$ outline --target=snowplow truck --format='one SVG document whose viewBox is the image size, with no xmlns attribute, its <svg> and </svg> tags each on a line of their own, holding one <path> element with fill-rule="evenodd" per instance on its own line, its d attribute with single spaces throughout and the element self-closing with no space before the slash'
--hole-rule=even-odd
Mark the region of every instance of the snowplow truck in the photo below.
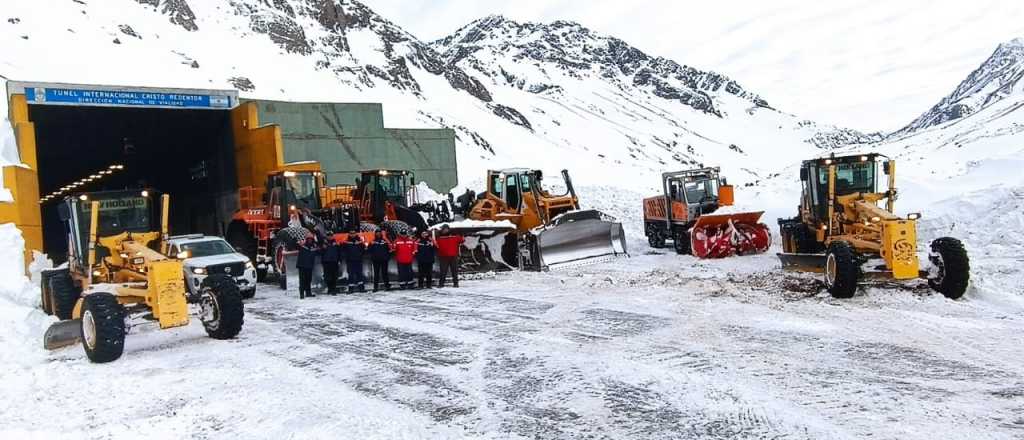
<svg viewBox="0 0 1024 440">
<path fill-rule="evenodd" d="M 734 205 L 734 190 L 720 174 L 720 168 L 714 167 L 667 173 L 662 174 L 663 194 L 643 200 L 645 233 L 652 248 L 664 248 L 670 239 L 677 254 L 691 254 L 699 258 L 716 258 L 765 252 L 771 246 L 771 236 L 768 226 L 759 222 L 763 212 L 720 213 L 721 208 Z"/>
<path fill-rule="evenodd" d="M 392 236 L 414 229 L 425 230 L 427 225 L 422 215 L 407 207 L 416 201 L 412 172 L 397 170 L 364 170 L 355 185 L 327 186 L 318 162 L 300 162 L 285 165 L 280 169 L 269 172 L 264 187 L 244 187 L 239 190 L 240 208 L 234 215 L 228 227 L 227 239 L 237 250 L 250 258 L 256 265 L 258 281 L 266 281 L 269 275 L 285 274 L 286 255 L 297 249 L 299 243 L 311 234 L 321 242 L 332 239 L 342 243 L 351 234 L 361 234 L 366 241 L 371 241 L 376 230 L 383 230 Z"/>
<path fill-rule="evenodd" d="M 167 256 L 169 196 L 156 197 L 152 190 L 129 190 L 88 193 L 67 197 L 57 210 L 67 229 L 69 241 L 68 264 L 64 267 L 41 272 L 42 309 L 62 320 L 49 327 L 44 336 L 44 348 L 54 349 L 82 342 L 86 355 L 93 363 L 112 362 L 122 356 L 128 324 L 155 322 L 161 330 L 189 325 L 191 312 L 196 312 L 210 338 L 231 339 L 241 331 L 244 315 L 242 297 L 233 279 L 227 274 L 210 274 L 193 295 L 186 289 L 182 261 L 187 255 Z"/>
<path fill-rule="evenodd" d="M 834 156 L 804 161 L 800 169 L 802 194 L 797 216 L 779 220 L 784 252 L 779 254 L 784 269 L 822 273 L 827 290 L 834 298 L 849 298 L 854 295 L 861 280 L 897 280 L 926 279 L 931 288 L 952 299 L 960 298 L 968 288 L 970 272 L 968 255 L 962 243 L 957 239 L 946 237 L 936 239 L 930 244 L 928 258 L 931 268 L 921 271 L 917 241 L 917 222 L 921 216 L 918 212 L 902 217 L 895 214 L 894 206 L 898 193 L 895 185 L 896 163 L 880 154 Z M 887 189 L 879 191 L 879 180 L 882 175 L 887 177 Z"/>
<path fill-rule="evenodd" d="M 487 191 L 480 194 L 469 212 L 468 220 L 494 222 L 498 225 L 481 225 L 464 228 L 452 227 L 454 233 L 484 238 L 489 235 L 501 238 L 501 258 L 508 266 L 530 270 L 546 270 L 597 262 L 627 255 L 624 232 L 621 223 L 597 210 L 581 210 L 568 170 L 561 170 L 567 190 L 566 194 L 554 195 L 547 191 L 542 184 L 542 173 L 538 170 L 516 168 L 487 171 Z M 475 261 L 480 259 L 480 245 L 473 252 L 463 252 L 472 256 Z M 472 270 L 474 264 L 462 264 Z"/>
</svg>

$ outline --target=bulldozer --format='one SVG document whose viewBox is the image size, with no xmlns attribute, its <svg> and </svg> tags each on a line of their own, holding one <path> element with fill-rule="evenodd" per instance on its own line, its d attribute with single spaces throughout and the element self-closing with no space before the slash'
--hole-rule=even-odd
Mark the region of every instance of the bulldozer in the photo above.
<svg viewBox="0 0 1024 440">
<path fill-rule="evenodd" d="M 904 217 L 896 215 L 894 208 L 898 195 L 896 184 L 896 162 L 880 154 L 832 156 L 803 161 L 800 170 L 802 193 L 797 217 L 779 219 L 783 251 L 779 255 L 784 269 L 822 273 L 827 290 L 834 298 L 851 298 L 862 280 L 897 280 L 926 279 L 931 288 L 952 299 L 962 298 L 968 287 L 970 275 L 969 259 L 963 244 L 955 238 L 945 237 L 936 239 L 930 244 L 928 258 L 932 267 L 921 271 L 917 240 L 917 222 L 921 217 L 921 213 L 911 213 Z M 887 189 L 879 191 L 880 170 L 887 178 Z"/>
<path fill-rule="evenodd" d="M 663 194 L 643 199 L 645 234 L 651 247 L 657 249 L 664 248 L 668 240 L 672 241 L 674 250 L 679 254 L 691 254 L 699 258 L 719 258 L 765 252 L 771 246 L 771 236 L 768 226 L 758 222 L 764 212 L 716 213 L 723 207 L 733 206 L 734 200 L 734 189 L 720 174 L 720 167 L 711 167 L 662 174 Z"/>
<path fill-rule="evenodd" d="M 87 357 L 94 363 L 110 362 L 122 357 L 127 330 L 137 322 L 154 322 L 163 330 L 189 325 L 191 305 L 210 337 L 217 339 L 233 339 L 242 329 L 244 314 L 242 297 L 232 278 L 225 274 L 210 274 L 193 295 L 186 289 L 181 260 L 188 255 L 167 256 L 169 195 L 158 197 L 152 190 L 126 190 L 88 193 L 68 196 L 58 208 L 60 218 L 66 225 L 69 241 L 67 266 L 41 272 L 41 294 L 44 311 L 62 320 L 49 327 L 44 336 L 44 348 L 54 349 L 74 344 L 81 340 Z"/>
<path fill-rule="evenodd" d="M 235 213 L 227 229 L 227 239 L 238 251 L 250 257 L 256 266 L 258 281 L 266 281 L 269 274 L 279 275 L 285 273 L 286 255 L 293 251 L 306 236 L 313 235 L 322 241 L 332 239 L 342 243 L 351 234 L 361 234 L 365 241 L 371 241 L 376 230 L 384 230 L 391 237 L 416 229 L 424 231 L 428 227 L 424 216 L 409 207 L 416 205 L 415 178 L 411 171 L 378 169 L 362 171 L 355 185 L 327 186 L 318 162 L 299 162 L 289 164 L 268 173 L 264 187 L 244 187 L 239 190 L 240 209 Z"/>
<path fill-rule="evenodd" d="M 457 234 L 476 237 L 481 240 L 497 238 L 501 240 L 501 260 L 510 267 L 531 270 L 546 270 L 601 261 L 628 255 L 622 225 L 609 216 L 595 210 L 582 210 L 567 169 L 561 172 L 568 191 L 564 194 L 555 196 L 543 187 L 541 171 L 521 168 L 499 170 L 489 170 L 487 174 L 487 191 L 480 194 L 467 215 L 468 220 L 487 223 L 462 226 L 452 225 L 451 230 Z M 463 253 L 463 267 L 472 270 L 482 262 L 489 260 L 490 246 L 478 244 L 473 251 Z M 494 265 L 484 264 L 484 269 L 494 269 Z M 473 258 L 471 263 L 466 263 L 467 258 Z"/>
</svg>

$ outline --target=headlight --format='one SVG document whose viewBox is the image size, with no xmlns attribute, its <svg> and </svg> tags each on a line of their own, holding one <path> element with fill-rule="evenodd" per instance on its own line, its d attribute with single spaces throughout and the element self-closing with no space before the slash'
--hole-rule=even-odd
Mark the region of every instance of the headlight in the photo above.
<svg viewBox="0 0 1024 440">
<path fill-rule="evenodd" d="M 246 261 L 245 264 L 246 268 L 249 269 L 255 269 L 255 268 L 254 264 L 250 261 Z"/>
<path fill-rule="evenodd" d="M 917 220 L 921 218 L 921 214 L 919 213 L 910 213 L 912 214 L 908 214 L 907 218 L 910 220 Z"/>
<path fill-rule="evenodd" d="M 145 263 L 145 259 L 141 257 L 137 257 L 132 259 L 131 262 L 134 265 L 142 265 Z"/>
<path fill-rule="evenodd" d="M 186 259 L 190 257 L 190 252 L 188 251 L 182 251 L 177 254 L 177 259 Z"/>
<path fill-rule="evenodd" d="M 201 275 L 206 274 L 206 269 L 201 267 L 196 267 L 191 269 L 194 274 Z"/>
</svg>

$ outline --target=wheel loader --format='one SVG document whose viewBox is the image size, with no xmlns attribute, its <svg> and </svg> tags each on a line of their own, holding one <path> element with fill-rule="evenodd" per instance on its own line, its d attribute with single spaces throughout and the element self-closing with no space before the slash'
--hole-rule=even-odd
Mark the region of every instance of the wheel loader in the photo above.
<svg viewBox="0 0 1024 440">
<path fill-rule="evenodd" d="M 946 237 L 936 239 L 930 244 L 928 257 L 931 267 L 928 271 L 921 270 L 917 242 L 917 221 L 921 216 L 918 212 L 902 217 L 895 214 L 894 207 L 898 194 L 895 184 L 896 162 L 880 154 L 829 156 L 830 157 L 803 161 L 800 170 L 802 194 L 797 217 L 779 220 L 784 252 L 779 254 L 784 269 L 822 273 L 827 290 L 834 298 L 849 298 L 854 295 L 860 281 L 869 279 L 896 280 L 926 279 L 931 288 L 952 299 L 957 299 L 964 295 L 969 283 L 970 271 L 968 255 L 962 243 L 957 239 Z M 882 174 L 887 177 L 887 189 L 879 191 L 879 181 Z"/>
<path fill-rule="evenodd" d="M 699 258 L 716 258 L 765 252 L 771 246 L 771 236 L 768 226 L 758 222 L 764 212 L 716 213 L 723 207 L 732 206 L 734 201 L 734 188 L 721 176 L 719 167 L 713 167 L 666 173 L 662 175 L 663 194 L 643 200 L 645 233 L 652 248 L 664 248 L 670 239 L 677 254 L 691 254 Z"/>
<path fill-rule="evenodd" d="M 190 322 L 190 305 L 194 309 L 209 336 L 216 339 L 231 339 L 239 333 L 243 324 L 244 312 L 241 295 L 233 279 L 224 274 L 210 274 L 193 295 L 186 289 L 181 260 L 188 255 L 167 256 L 169 196 L 157 197 L 151 189 L 85 193 L 67 197 L 58 209 L 61 220 L 65 223 L 69 240 L 68 262 L 65 267 L 42 272 L 41 293 L 44 310 L 60 319 L 48 329 L 44 337 L 44 348 L 55 349 L 82 341 L 87 358 L 96 363 L 112 362 L 122 356 L 126 334 L 130 326 L 154 321 L 162 330 L 185 326 Z"/>
<path fill-rule="evenodd" d="M 596 262 L 627 255 L 625 239 L 622 225 L 609 216 L 595 210 L 581 210 L 568 170 L 561 170 L 567 189 L 566 195 L 553 195 L 543 187 L 541 171 L 522 168 L 487 171 L 487 192 L 481 193 L 466 217 L 470 220 L 479 223 L 464 225 L 450 224 L 453 233 L 478 238 L 478 244 L 472 249 L 463 249 L 462 267 L 471 270 L 496 270 L 487 240 L 500 239 L 501 259 L 510 267 L 534 270 L 544 270 Z"/>
<path fill-rule="evenodd" d="M 343 243 L 351 233 L 362 234 L 365 241 L 371 241 L 376 230 L 383 230 L 392 236 L 415 229 L 424 230 L 428 227 L 422 215 L 410 208 L 416 201 L 413 173 L 402 170 L 368 170 L 362 172 L 355 185 L 326 186 L 319 162 L 300 162 L 285 165 L 280 169 L 268 173 L 264 188 L 246 187 L 239 190 L 240 209 L 235 213 L 227 230 L 228 241 L 240 252 L 250 257 L 256 266 L 258 281 L 266 281 L 268 274 L 285 274 L 286 257 L 307 235 L 313 235 L 322 241 L 330 238 Z"/>
</svg>

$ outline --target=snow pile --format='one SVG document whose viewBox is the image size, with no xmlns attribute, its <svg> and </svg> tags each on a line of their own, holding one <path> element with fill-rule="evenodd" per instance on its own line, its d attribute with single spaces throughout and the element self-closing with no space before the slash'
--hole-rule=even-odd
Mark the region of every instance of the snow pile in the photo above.
<svg viewBox="0 0 1024 440">
<path fill-rule="evenodd" d="M 1 224 L 0 229 L 0 329 L 0 346 L 5 347 L 0 352 L 0 365 L 28 365 L 39 362 L 44 359 L 45 353 L 42 348 L 42 336 L 46 328 L 53 320 L 42 312 L 39 307 L 40 295 L 38 285 L 29 280 L 23 273 L 23 254 L 24 242 L 18 229 L 12 224 Z M 38 262 L 33 265 L 33 269 L 39 269 L 44 265 Z"/>
</svg>

